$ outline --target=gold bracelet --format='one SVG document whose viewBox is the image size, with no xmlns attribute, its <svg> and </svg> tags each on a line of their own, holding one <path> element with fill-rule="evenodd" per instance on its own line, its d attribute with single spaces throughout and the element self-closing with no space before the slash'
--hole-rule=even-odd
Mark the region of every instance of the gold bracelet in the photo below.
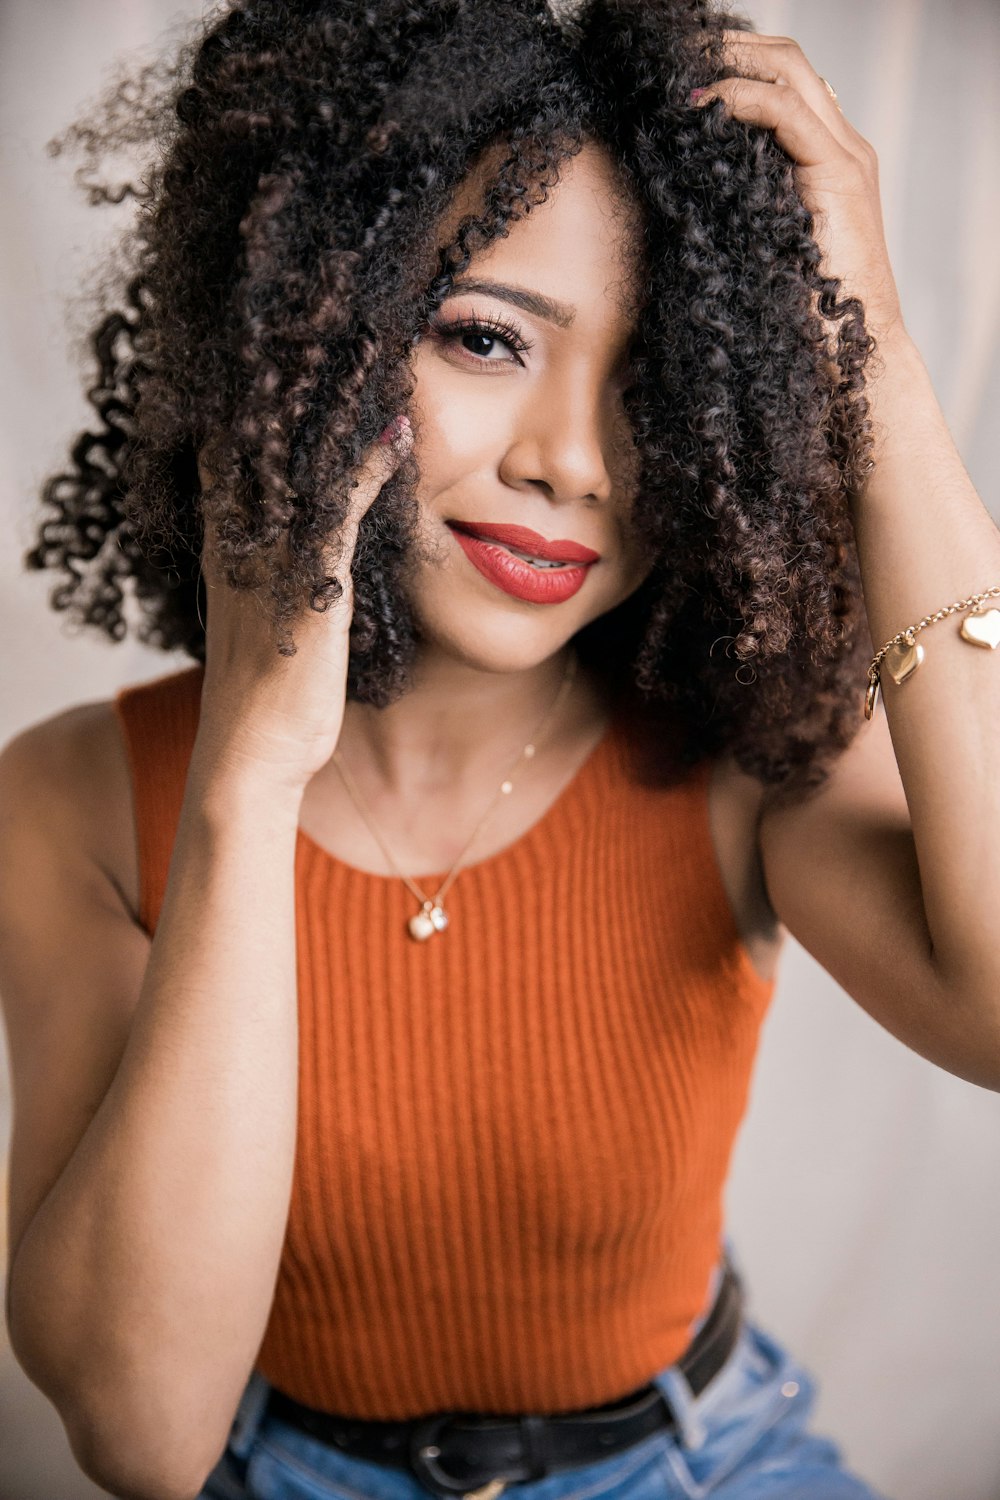
<svg viewBox="0 0 1000 1500">
<path fill-rule="evenodd" d="M 880 695 L 880 673 L 883 662 L 894 682 L 899 685 L 908 680 L 924 661 L 924 648 L 914 640 L 919 631 L 958 610 L 970 610 L 961 623 L 960 634 L 963 639 L 978 646 L 994 650 L 1000 643 L 1000 609 L 983 610 L 985 599 L 1000 595 L 1000 585 L 940 610 L 897 634 L 880 648 L 867 671 L 868 682 L 863 713 L 868 721 L 873 717 Z"/>
</svg>

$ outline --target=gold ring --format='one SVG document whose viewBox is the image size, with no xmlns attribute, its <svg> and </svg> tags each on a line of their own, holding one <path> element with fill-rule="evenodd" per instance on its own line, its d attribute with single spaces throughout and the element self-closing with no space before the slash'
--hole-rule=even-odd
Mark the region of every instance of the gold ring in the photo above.
<svg viewBox="0 0 1000 1500">
<path fill-rule="evenodd" d="M 839 108 L 838 96 L 832 85 L 821 75 L 820 80 L 824 85 L 827 91 L 835 103 L 837 103 Z"/>
</svg>

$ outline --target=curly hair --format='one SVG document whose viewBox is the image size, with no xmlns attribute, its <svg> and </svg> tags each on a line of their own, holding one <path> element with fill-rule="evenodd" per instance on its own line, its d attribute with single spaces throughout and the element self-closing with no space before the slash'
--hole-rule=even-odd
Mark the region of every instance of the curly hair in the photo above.
<svg viewBox="0 0 1000 1500">
<path fill-rule="evenodd" d="M 867 631 L 848 500 L 870 471 L 872 434 L 864 371 L 874 347 L 860 302 L 823 274 L 811 216 L 796 190 L 792 161 L 769 131 L 728 117 L 720 100 L 695 110 L 689 91 L 735 72 L 723 59 L 723 29 L 752 29 L 708 0 L 590 0 L 557 12 L 539 0 L 248 0 L 218 10 L 185 41 L 122 79 L 48 147 L 82 151 L 92 201 L 136 200 L 136 221 L 118 288 L 91 335 L 99 376 L 88 394 L 101 423 L 74 441 L 71 470 L 51 476 L 28 568 L 64 570 L 49 603 L 118 641 L 126 634 L 123 583 L 132 579 L 141 641 L 205 661 L 200 552 L 206 514 L 218 525 L 220 562 L 232 586 L 258 588 L 273 616 L 278 651 L 294 653 L 293 619 L 305 605 L 325 609 L 341 592 L 328 564 L 364 450 L 414 393 L 407 354 L 469 259 L 546 199 L 564 162 L 592 140 L 605 146 L 642 218 L 643 284 L 625 403 L 639 458 L 639 487 L 629 521 L 655 564 L 638 591 L 577 634 L 580 657 L 670 720 L 684 764 L 724 751 L 783 797 L 817 788 L 856 729 Z M 354 560 L 348 696 L 382 707 L 406 692 L 419 641 L 404 582 L 417 533 L 417 464 L 410 455 L 362 520 Z M 499 146 L 478 212 L 463 216 L 443 249 L 434 232 L 469 172 Z M 138 143 L 153 147 L 144 177 L 115 191 L 93 174 L 108 150 Z M 212 477 L 202 491 L 197 464 L 202 450 Z"/>
</svg>

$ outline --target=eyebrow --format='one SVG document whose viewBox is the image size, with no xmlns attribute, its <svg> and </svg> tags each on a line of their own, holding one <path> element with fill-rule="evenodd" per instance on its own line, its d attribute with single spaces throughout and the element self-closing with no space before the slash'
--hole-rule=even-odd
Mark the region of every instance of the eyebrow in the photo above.
<svg viewBox="0 0 1000 1500">
<path fill-rule="evenodd" d="M 576 309 L 571 305 L 557 301 L 525 288 L 505 283 L 470 278 L 454 282 L 446 294 L 444 299 L 465 293 L 476 293 L 502 300 L 564 328 L 570 327 L 575 319 Z"/>
</svg>

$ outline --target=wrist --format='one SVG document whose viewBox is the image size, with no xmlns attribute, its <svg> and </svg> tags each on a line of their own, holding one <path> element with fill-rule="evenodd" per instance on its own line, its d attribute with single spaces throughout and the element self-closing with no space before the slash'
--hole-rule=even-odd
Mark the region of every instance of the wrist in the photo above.
<svg viewBox="0 0 1000 1500">
<path fill-rule="evenodd" d="M 298 775 L 285 774 L 264 765 L 196 743 L 189 766 L 187 784 L 193 791 L 199 806 L 224 821 L 248 812 L 270 821 L 297 823 L 307 782 Z"/>
<path fill-rule="evenodd" d="M 908 473 L 917 460 L 916 453 L 937 437 L 943 418 L 926 364 L 918 347 L 901 324 L 879 343 L 866 378 L 866 392 L 872 429 L 872 469 L 863 488 L 852 497 L 854 503 L 861 502 L 869 508 L 884 490 L 890 499 L 902 473 Z"/>
<path fill-rule="evenodd" d="M 900 315 L 881 332 L 875 333 L 876 347 L 873 363 L 877 366 L 881 360 L 887 365 L 903 361 L 911 361 L 923 364 L 921 353 Z"/>
</svg>

